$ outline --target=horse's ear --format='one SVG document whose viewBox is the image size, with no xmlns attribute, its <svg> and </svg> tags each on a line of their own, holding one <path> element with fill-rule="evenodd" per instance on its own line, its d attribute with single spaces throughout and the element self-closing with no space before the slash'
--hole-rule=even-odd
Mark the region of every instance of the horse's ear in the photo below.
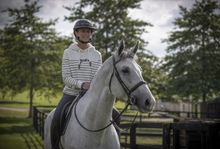
<svg viewBox="0 0 220 149">
<path fill-rule="evenodd" d="M 119 46 L 115 54 L 118 56 L 120 56 L 123 50 L 124 50 L 125 44 L 123 39 L 122 39 L 119 44 Z"/>
<path fill-rule="evenodd" d="M 134 54 L 136 54 L 138 49 L 139 49 L 139 41 L 137 41 L 135 46 L 131 49 L 131 52 Z"/>
</svg>

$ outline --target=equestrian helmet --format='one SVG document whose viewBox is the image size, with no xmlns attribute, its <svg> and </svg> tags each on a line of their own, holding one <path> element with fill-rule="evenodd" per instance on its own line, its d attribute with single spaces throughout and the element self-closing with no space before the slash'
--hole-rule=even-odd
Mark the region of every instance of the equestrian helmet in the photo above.
<svg viewBox="0 0 220 149">
<path fill-rule="evenodd" d="M 90 21 L 86 19 L 79 19 L 75 24 L 73 30 L 76 31 L 77 29 L 86 28 L 91 29 L 91 31 L 93 31 L 97 29 L 92 25 L 91 21 Z"/>
<path fill-rule="evenodd" d="M 85 43 L 90 43 L 92 41 L 91 37 L 89 41 L 85 42 L 79 39 L 80 38 L 75 35 L 75 31 L 77 31 L 77 29 L 85 28 L 90 29 L 91 29 L 91 33 L 92 32 L 97 29 L 92 25 L 91 21 L 90 21 L 86 19 L 79 19 L 75 24 L 73 30 L 74 35 L 78 41 L 80 41 L 82 43 L 87 44 Z"/>
</svg>

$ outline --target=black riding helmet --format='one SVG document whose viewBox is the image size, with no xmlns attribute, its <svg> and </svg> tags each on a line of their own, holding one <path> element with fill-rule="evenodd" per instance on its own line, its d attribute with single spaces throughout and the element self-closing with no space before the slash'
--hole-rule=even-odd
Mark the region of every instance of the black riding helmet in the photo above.
<svg viewBox="0 0 220 149">
<path fill-rule="evenodd" d="M 97 29 L 92 25 L 91 21 L 90 21 L 86 19 L 79 19 L 75 24 L 73 30 L 75 36 L 78 40 L 79 41 L 82 43 L 90 43 L 92 40 L 90 37 L 89 41 L 85 42 L 80 40 L 79 37 L 78 38 L 75 34 L 75 31 L 77 31 L 77 29 L 86 28 L 91 29 L 91 33 L 92 32 Z"/>
</svg>

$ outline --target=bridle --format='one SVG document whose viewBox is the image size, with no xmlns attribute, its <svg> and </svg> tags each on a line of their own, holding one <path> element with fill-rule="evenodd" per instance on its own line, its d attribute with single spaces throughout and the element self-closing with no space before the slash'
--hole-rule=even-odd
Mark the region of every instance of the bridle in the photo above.
<svg viewBox="0 0 220 149">
<path fill-rule="evenodd" d="M 110 123 L 106 126 L 100 129 L 96 130 L 91 130 L 83 126 L 80 122 L 78 118 L 76 113 L 76 109 L 79 99 L 80 98 L 76 99 L 76 103 L 74 111 L 75 115 L 77 121 L 80 125 L 82 127 L 86 130 L 92 132 L 97 132 L 101 131 L 105 129 L 111 125 L 114 124 L 117 119 L 122 115 L 129 105 L 135 105 L 137 102 L 135 97 L 131 96 L 131 93 L 135 90 L 140 86 L 144 84 L 146 84 L 146 82 L 145 81 L 141 81 L 135 85 L 130 89 L 126 86 L 121 77 L 116 67 L 116 64 L 122 59 L 120 59 L 117 61 L 115 61 L 115 59 L 114 55 L 112 56 L 113 64 L 114 68 L 112 73 L 111 76 L 109 83 L 109 89 L 112 94 L 111 87 L 111 82 L 114 75 L 114 73 L 116 77 L 119 82 L 124 90 L 128 97 L 127 104 L 126 106 L 120 114 L 112 121 L 110 120 L 111 123 Z M 133 121 L 130 125 L 125 131 L 129 130 L 131 126 L 134 122 L 138 113 L 137 113 L 134 120 Z M 124 131 L 124 130 L 119 129 L 121 130 L 119 131 Z M 115 127 L 118 129 L 120 128 Z"/>
<path fill-rule="evenodd" d="M 141 81 L 135 85 L 130 89 L 126 86 L 121 77 L 116 67 L 116 64 L 122 59 L 120 59 L 117 61 L 115 61 L 115 59 L 114 55 L 112 56 L 113 64 L 114 68 L 109 82 L 109 89 L 112 94 L 111 87 L 111 82 L 112 78 L 114 75 L 114 73 L 118 81 L 121 85 L 125 92 L 128 97 L 128 100 L 127 101 L 129 105 L 135 105 L 137 102 L 135 97 L 131 96 L 131 93 L 135 90 L 140 86 L 143 84 L 147 84 L 146 83 L 145 81 Z"/>
</svg>

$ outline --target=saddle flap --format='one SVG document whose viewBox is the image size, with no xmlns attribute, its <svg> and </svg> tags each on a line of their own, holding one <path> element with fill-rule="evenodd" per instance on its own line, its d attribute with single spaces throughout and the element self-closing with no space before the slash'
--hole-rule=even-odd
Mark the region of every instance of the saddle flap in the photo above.
<svg viewBox="0 0 220 149">
<path fill-rule="evenodd" d="M 62 133 L 63 136 L 65 132 L 68 124 L 69 122 L 70 116 L 71 118 L 72 112 L 71 113 L 72 109 L 72 108 L 75 102 L 71 102 L 73 101 L 66 103 L 63 108 L 61 113 L 60 124 L 61 129 L 60 127 L 60 129 Z"/>
</svg>

